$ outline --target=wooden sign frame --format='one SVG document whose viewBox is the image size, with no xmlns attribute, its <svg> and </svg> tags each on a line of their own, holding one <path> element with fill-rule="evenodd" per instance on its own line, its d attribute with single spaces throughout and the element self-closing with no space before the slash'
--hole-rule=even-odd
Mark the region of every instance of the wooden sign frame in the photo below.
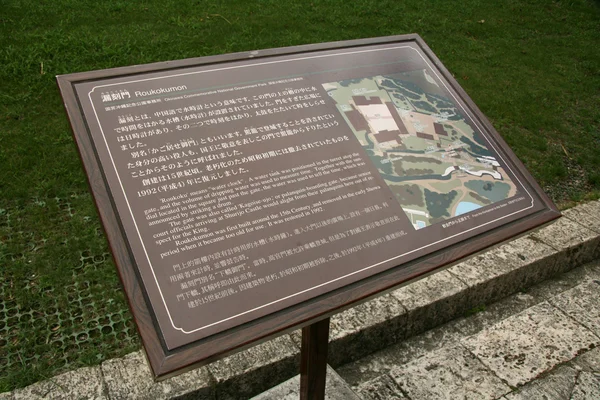
<svg viewBox="0 0 600 400">
<path fill-rule="evenodd" d="M 318 44 L 205 57 L 57 76 L 57 80 L 94 199 L 136 324 L 152 370 L 156 379 L 160 380 L 193 369 L 296 329 L 308 326 L 383 293 L 442 269 L 466 257 L 524 233 L 558 218 L 561 214 L 481 112 L 435 55 L 417 34 Z M 82 109 L 82 101 L 76 93 L 76 85 L 107 79 L 170 71 L 208 65 L 221 65 L 242 60 L 270 60 L 282 56 L 309 54 L 342 49 L 366 48 L 370 46 L 407 43 L 417 46 L 465 104 L 501 153 L 516 169 L 522 184 L 532 192 L 541 206 L 534 212 L 465 240 L 389 269 L 291 306 L 171 350 L 166 345 L 154 316 L 151 304 L 134 262 L 134 258 L 103 169 L 90 134 L 90 128 Z"/>
</svg>

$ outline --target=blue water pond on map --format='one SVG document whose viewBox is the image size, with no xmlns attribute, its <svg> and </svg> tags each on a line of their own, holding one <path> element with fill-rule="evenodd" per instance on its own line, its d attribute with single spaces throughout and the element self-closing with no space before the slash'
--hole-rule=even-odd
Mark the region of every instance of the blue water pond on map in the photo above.
<svg viewBox="0 0 600 400">
<path fill-rule="evenodd" d="M 470 202 L 463 201 L 458 204 L 456 210 L 455 216 L 458 216 L 475 210 L 482 207 L 480 205 Z"/>
</svg>

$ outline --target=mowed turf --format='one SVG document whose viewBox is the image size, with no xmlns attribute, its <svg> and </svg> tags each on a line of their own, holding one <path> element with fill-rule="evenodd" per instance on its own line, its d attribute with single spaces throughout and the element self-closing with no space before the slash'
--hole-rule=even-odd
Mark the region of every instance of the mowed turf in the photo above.
<svg viewBox="0 0 600 400">
<path fill-rule="evenodd" d="M 598 1 L 415 1 L 202 1 L 0 0 L 0 274 L 0 391 L 20 387 L 79 366 L 94 365 L 140 347 L 87 185 L 55 82 L 55 75 L 137 64 L 266 48 L 418 32 L 479 106 L 545 190 L 562 207 L 587 198 L 597 198 L 600 192 L 600 14 Z"/>
</svg>

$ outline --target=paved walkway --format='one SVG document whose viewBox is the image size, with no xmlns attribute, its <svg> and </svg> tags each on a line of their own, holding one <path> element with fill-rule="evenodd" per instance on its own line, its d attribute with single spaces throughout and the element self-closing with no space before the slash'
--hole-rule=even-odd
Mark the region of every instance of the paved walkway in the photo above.
<svg viewBox="0 0 600 400">
<path fill-rule="evenodd" d="M 600 399 L 600 291 L 600 259 L 486 307 L 466 317 L 460 318 L 355 362 L 328 371 L 327 399 L 385 399 L 437 400 L 441 399 L 514 400 L 530 399 L 565 400 Z M 298 377 L 259 395 L 255 400 L 280 399 L 292 400 L 298 397 L 299 378 Z"/>
<path fill-rule="evenodd" d="M 502 399 L 506 400 L 529 399 L 600 399 L 600 295 L 600 261 L 596 261 L 553 280 L 548 281 L 498 302 L 471 316 L 459 319 L 336 370 L 358 397 L 366 399 Z"/>
<path fill-rule="evenodd" d="M 328 394 L 330 399 L 540 399 L 600 399 L 600 321 L 600 202 L 591 202 L 567 211 L 564 218 L 543 229 L 332 317 L 330 339 Z M 159 383 L 153 382 L 142 352 L 138 351 L 122 358 L 109 360 L 98 366 L 76 370 L 13 392 L 0 394 L 0 400 L 43 399 L 245 399 L 258 395 L 259 399 L 297 399 L 298 377 L 285 381 L 298 373 L 301 332 L 296 331 L 193 371 Z"/>
</svg>

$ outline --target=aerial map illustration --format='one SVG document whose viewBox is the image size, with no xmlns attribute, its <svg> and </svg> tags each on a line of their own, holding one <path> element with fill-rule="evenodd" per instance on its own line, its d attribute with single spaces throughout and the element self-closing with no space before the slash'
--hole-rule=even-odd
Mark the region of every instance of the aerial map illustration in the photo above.
<svg viewBox="0 0 600 400">
<path fill-rule="evenodd" d="M 516 185 L 511 181 L 503 167 L 490 151 L 484 138 L 467 123 L 459 108 L 449 97 L 444 87 L 425 70 L 417 70 L 398 74 L 340 81 L 322 84 L 336 104 L 338 109 L 377 168 L 415 228 L 419 229 L 474 210 L 514 196 L 517 190 Z"/>
</svg>

